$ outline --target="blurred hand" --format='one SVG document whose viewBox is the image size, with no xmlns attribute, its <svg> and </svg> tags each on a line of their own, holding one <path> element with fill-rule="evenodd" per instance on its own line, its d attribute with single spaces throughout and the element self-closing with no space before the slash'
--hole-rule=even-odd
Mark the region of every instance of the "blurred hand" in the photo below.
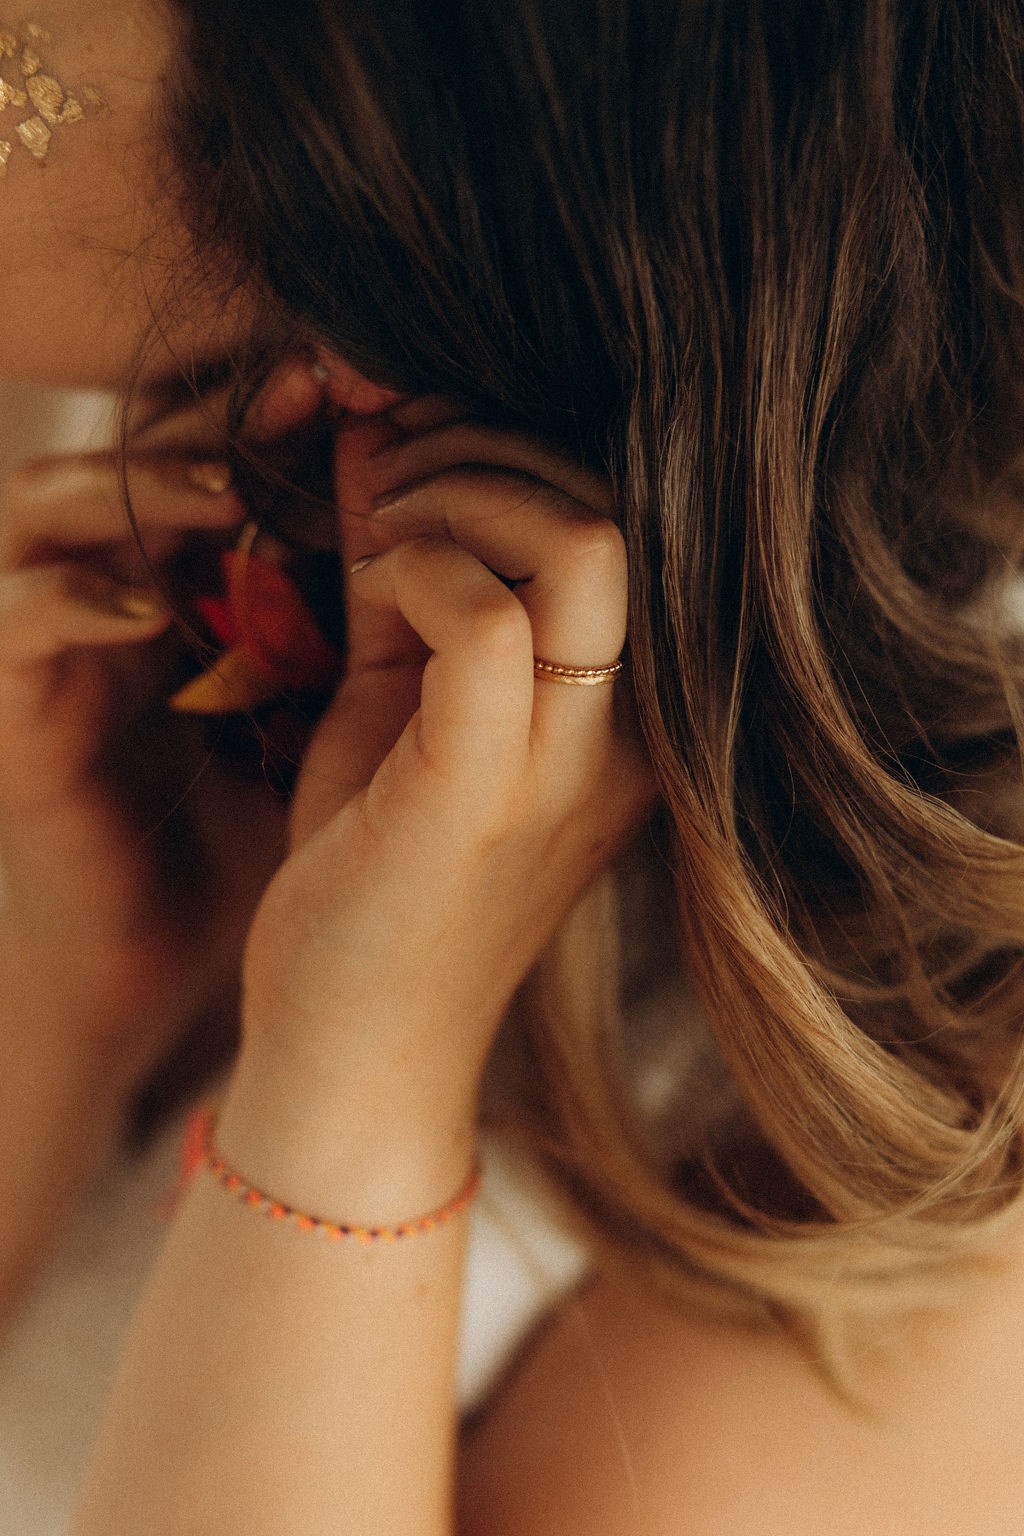
<svg viewBox="0 0 1024 1536">
<path fill-rule="evenodd" d="M 107 1063 L 120 1097 L 128 1098 L 189 1026 L 234 993 L 241 945 L 249 915 L 280 854 L 285 809 L 266 787 L 238 784 L 211 759 L 194 722 L 171 716 L 163 706 L 180 646 L 128 523 L 114 454 L 93 454 L 31 462 L 13 474 L 0 498 L 0 861 L 4 890 L 0 940 L 4 985 L 0 1030 L 34 1030 L 63 1046 L 69 1058 L 99 1056 Z M 149 442 L 142 436 L 127 463 L 127 481 L 147 556 L 159 568 L 196 534 L 228 538 L 245 514 L 220 461 L 210 461 L 211 416 L 205 406 L 161 423 Z"/>
</svg>

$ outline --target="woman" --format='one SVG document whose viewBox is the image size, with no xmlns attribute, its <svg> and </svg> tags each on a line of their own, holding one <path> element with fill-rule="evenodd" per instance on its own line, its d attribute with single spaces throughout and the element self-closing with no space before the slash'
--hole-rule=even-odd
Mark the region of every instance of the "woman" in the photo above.
<svg viewBox="0 0 1024 1536">
<path fill-rule="evenodd" d="M 81 468 L 71 537 L 54 526 L 53 468 L 15 486 L 6 533 L 4 851 L 19 1033 L 15 1069 L 33 1093 L 25 1168 L 48 1190 L 57 1178 L 44 1110 L 97 1133 L 185 1031 L 188 1009 L 226 999 L 244 931 L 242 1045 L 218 1120 L 141 1311 L 81 1505 L 78 1531 L 723 1532 L 1014 1530 L 1023 1420 L 1018 1400 L 1020 876 L 1015 647 L 1002 600 L 1018 555 L 1012 463 L 1019 446 L 1021 15 L 1017 5 L 591 5 L 176 5 L 170 14 L 66 0 L 36 39 L 14 32 L 5 77 L 43 124 L 10 138 L 4 366 L 98 383 L 136 365 L 140 411 L 127 482 L 151 561 L 174 564 L 186 531 L 234 536 L 247 511 L 160 396 L 176 364 L 201 385 L 219 358 L 252 356 L 317 356 L 275 374 L 240 426 L 242 447 L 322 417 L 336 425 L 333 466 L 347 623 L 346 675 L 305 748 L 288 818 L 227 775 L 202 774 L 204 739 L 163 702 L 177 684 L 156 596 L 125 585 L 110 466 Z M 487 1094 L 545 1155 L 589 1223 L 598 1276 L 528 1356 L 457 1455 L 450 1391 L 467 1200 L 488 1060 Z M 676 888 L 680 958 L 712 1031 L 704 1068 L 629 1083 L 642 1016 L 666 987 L 678 1037 L 698 1034 L 662 944 L 649 942 L 667 867 Z M 162 862 L 115 810 L 112 782 L 186 820 L 196 856 Z M 624 851 L 642 869 L 623 919 L 626 1020 L 618 1021 L 612 926 L 594 917 Z M 72 852 L 98 872 L 84 912 L 59 875 Z M 367 1241 L 293 1230 L 334 1223 L 386 1229 Z M 630 688 L 617 681 L 628 581 Z M 115 701 L 133 724 L 102 751 Z M 441 1211 L 444 1221 L 388 1242 L 411 1218 Z M 117 1074 L 97 1071 L 98 1041 L 116 1042 Z M 67 1045 L 66 997 L 86 999 Z"/>
</svg>

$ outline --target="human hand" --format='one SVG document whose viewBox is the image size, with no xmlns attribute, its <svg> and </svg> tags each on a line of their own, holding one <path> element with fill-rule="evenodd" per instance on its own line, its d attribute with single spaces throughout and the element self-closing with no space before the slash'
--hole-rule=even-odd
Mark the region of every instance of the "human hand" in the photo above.
<svg viewBox="0 0 1024 1536">
<path fill-rule="evenodd" d="M 179 649 L 167 634 L 171 616 L 153 588 L 126 520 L 114 455 L 88 454 L 28 464 L 11 476 L 0 503 L 0 856 L 5 898 L 0 927 L 4 980 L 3 1029 L 32 1030 L 68 1056 L 103 1060 L 116 1097 L 126 1099 L 167 1052 L 185 1027 L 234 991 L 241 943 L 252 908 L 282 849 L 283 808 L 272 796 L 232 782 L 211 763 L 194 724 L 168 716 L 162 705 Z M 158 448 L 140 443 L 127 463 L 128 482 L 148 557 L 159 567 L 196 533 L 223 538 L 243 517 L 239 499 L 221 486 L 222 469 L 206 461 L 208 421 L 183 415 Z M 242 816 L 252 832 L 244 841 L 233 836 Z"/>
<path fill-rule="evenodd" d="M 508 1003 L 580 892 L 630 834 L 653 801 L 653 777 L 632 722 L 624 686 L 571 687 L 534 675 L 534 656 L 577 667 L 602 666 L 618 658 L 626 632 L 626 557 L 603 481 L 534 444 L 450 419 L 431 402 L 414 402 L 371 421 L 344 424 L 338 438 L 338 490 L 350 652 L 346 677 L 307 750 L 293 805 L 289 856 L 269 886 L 250 932 L 244 969 L 244 1058 L 270 1082 L 294 1081 L 299 1093 L 336 1107 L 372 1104 L 374 1134 L 435 1137 L 439 1121 L 471 1113 L 486 1052 Z"/>
</svg>

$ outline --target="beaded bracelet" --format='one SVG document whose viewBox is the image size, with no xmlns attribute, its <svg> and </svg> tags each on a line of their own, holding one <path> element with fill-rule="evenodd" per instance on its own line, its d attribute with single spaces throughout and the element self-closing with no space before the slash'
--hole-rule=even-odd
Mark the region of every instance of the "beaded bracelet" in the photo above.
<svg viewBox="0 0 1024 1536">
<path fill-rule="evenodd" d="M 276 1221 L 290 1222 L 305 1232 L 318 1233 L 333 1241 L 350 1238 L 365 1244 L 375 1241 L 392 1242 L 404 1237 L 425 1233 L 451 1220 L 467 1207 L 480 1188 L 482 1173 L 479 1163 L 474 1165 L 465 1183 L 448 1202 L 424 1215 L 389 1226 L 363 1226 L 335 1222 L 297 1210 L 254 1186 L 226 1162 L 216 1149 L 213 1138 L 216 1118 L 213 1110 L 206 1106 L 194 1112 L 187 1127 L 182 1157 L 182 1182 L 187 1187 L 199 1171 L 208 1171 L 221 1187 L 233 1195 L 244 1205 Z"/>
</svg>

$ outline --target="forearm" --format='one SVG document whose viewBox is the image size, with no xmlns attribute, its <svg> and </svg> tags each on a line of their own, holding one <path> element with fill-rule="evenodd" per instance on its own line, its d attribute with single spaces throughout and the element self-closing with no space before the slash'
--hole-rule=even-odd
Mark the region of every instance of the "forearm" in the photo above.
<svg viewBox="0 0 1024 1536">
<path fill-rule="evenodd" d="M 451 1502 L 455 1431 L 454 1368 L 465 1235 L 464 1217 L 397 1242 L 332 1241 L 271 1219 L 238 1203 L 208 1176 L 200 1176 L 184 1201 L 135 1326 L 76 1524 L 76 1536 L 161 1536 L 203 1530 L 248 1536 L 328 1536 L 448 1536 L 452 1529 Z M 387 1132 L 380 1099 L 356 1095 L 346 1103 L 295 1095 L 242 1070 L 222 1111 L 217 1145 L 249 1178 L 293 1206 L 340 1219 L 386 1224 L 438 1207 L 459 1187 L 472 1160 L 471 1125 L 440 1140 Z"/>
</svg>

